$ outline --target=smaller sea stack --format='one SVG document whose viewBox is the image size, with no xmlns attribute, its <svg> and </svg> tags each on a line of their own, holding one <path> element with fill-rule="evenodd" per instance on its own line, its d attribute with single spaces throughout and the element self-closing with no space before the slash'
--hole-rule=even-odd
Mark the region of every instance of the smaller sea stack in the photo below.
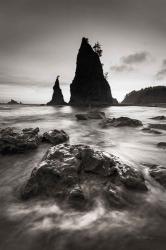
<svg viewBox="0 0 166 250">
<path fill-rule="evenodd" d="M 64 100 L 62 92 L 59 85 L 59 76 L 57 76 L 53 89 L 53 93 L 51 101 L 46 104 L 49 105 L 54 105 L 52 106 L 57 105 L 64 105 L 66 104 Z"/>
</svg>

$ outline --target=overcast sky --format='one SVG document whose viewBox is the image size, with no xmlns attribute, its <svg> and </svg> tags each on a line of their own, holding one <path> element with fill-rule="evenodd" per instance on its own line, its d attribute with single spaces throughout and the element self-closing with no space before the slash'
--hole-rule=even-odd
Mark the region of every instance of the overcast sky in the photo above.
<svg viewBox="0 0 166 250">
<path fill-rule="evenodd" d="M 0 101 L 5 101 L 11 98 L 28 103 L 45 103 L 51 98 L 53 85 L 57 75 L 60 75 L 60 82 L 66 101 L 69 101 L 69 86 L 74 76 L 76 64 L 76 58 L 82 36 L 89 37 L 89 42 L 93 45 L 97 40 L 101 43 L 103 51 L 103 55 L 101 59 L 104 66 L 104 71 L 109 72 L 109 76 L 108 80 L 112 90 L 113 96 L 121 101 L 126 93 L 134 89 L 139 89 L 147 86 L 166 85 L 166 0 L 56 0 L 0 0 Z"/>
</svg>

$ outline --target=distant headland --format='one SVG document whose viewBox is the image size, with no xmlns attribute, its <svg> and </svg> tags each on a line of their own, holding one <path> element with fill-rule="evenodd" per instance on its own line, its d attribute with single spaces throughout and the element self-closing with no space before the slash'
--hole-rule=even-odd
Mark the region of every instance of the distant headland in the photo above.
<svg viewBox="0 0 166 250">
<path fill-rule="evenodd" d="M 166 103 L 166 86 L 156 86 L 154 87 L 150 87 L 142 89 L 138 91 L 133 91 L 127 94 L 122 102 L 122 104 L 131 105 L 141 105 L 164 104 Z"/>
</svg>

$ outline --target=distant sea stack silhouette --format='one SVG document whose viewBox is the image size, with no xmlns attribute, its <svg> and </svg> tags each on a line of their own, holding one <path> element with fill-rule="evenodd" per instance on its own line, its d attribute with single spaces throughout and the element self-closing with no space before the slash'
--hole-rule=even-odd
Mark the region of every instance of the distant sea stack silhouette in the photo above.
<svg viewBox="0 0 166 250">
<path fill-rule="evenodd" d="M 53 90 L 52 100 L 46 104 L 49 105 L 54 105 L 52 106 L 57 105 L 64 105 L 66 104 L 64 100 L 62 92 L 59 85 L 59 76 L 57 76 L 53 89 Z"/>
<path fill-rule="evenodd" d="M 14 105 L 17 104 L 23 104 L 21 102 L 19 103 L 16 101 L 12 99 L 6 104 Z"/>
<path fill-rule="evenodd" d="M 71 96 L 69 104 L 74 106 L 81 105 L 109 105 L 113 104 L 113 100 L 110 87 L 109 84 L 105 78 L 103 72 L 103 70 L 98 53 L 96 53 L 88 42 L 88 38 L 83 38 L 82 41 L 77 57 L 77 62 L 75 76 L 72 83 L 70 87 Z"/>
<path fill-rule="evenodd" d="M 133 91 L 126 95 L 126 96 L 122 102 L 122 104 L 132 104 L 136 105 L 149 104 L 166 103 L 166 86 L 157 86 L 155 87 L 150 87 L 143 89 L 142 89 L 138 91 Z"/>
</svg>

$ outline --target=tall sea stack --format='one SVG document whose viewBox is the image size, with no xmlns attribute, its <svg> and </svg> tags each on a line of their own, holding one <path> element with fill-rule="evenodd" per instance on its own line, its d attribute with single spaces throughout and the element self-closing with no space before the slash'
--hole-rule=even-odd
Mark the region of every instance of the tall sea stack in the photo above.
<svg viewBox="0 0 166 250">
<path fill-rule="evenodd" d="M 110 87 L 109 84 L 105 78 L 103 72 L 103 70 L 98 53 L 95 52 L 90 45 L 87 38 L 83 38 L 82 41 L 77 57 L 76 73 L 72 83 L 70 86 L 71 97 L 70 100 L 70 104 L 74 106 L 79 105 L 109 105 L 113 104 L 113 100 Z"/>
<path fill-rule="evenodd" d="M 51 101 L 46 104 L 48 105 L 65 105 L 66 103 L 64 101 L 63 95 L 59 85 L 59 77 L 58 75 L 54 85 L 53 90 L 53 94 L 52 99 Z"/>
</svg>

